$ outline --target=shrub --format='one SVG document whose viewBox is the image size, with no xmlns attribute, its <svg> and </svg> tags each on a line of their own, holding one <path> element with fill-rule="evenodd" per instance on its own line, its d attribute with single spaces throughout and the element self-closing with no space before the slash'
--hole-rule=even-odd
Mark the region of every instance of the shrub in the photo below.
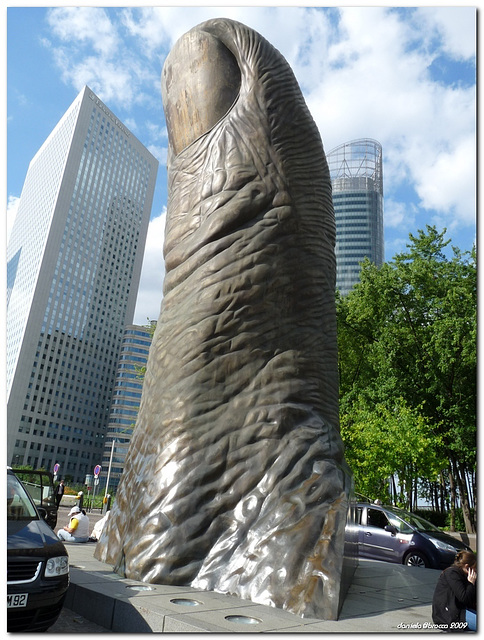
<svg viewBox="0 0 484 640">
<path fill-rule="evenodd" d="M 443 529 L 450 530 L 451 518 L 450 510 L 444 513 L 434 510 L 418 509 L 413 512 L 419 516 L 427 520 L 436 526 Z M 455 530 L 458 531 L 465 532 L 465 526 L 461 507 L 455 510 Z M 470 513 L 474 514 L 474 510 L 472 508 Z"/>
<path fill-rule="evenodd" d="M 414 510 L 415 515 L 419 516 L 430 522 L 436 526 L 443 529 L 446 525 L 447 519 L 447 513 L 443 513 L 435 510 L 419 509 Z"/>
<path fill-rule="evenodd" d="M 455 530 L 458 531 L 465 532 L 466 530 L 462 510 L 463 509 L 459 508 L 455 510 Z M 447 529 L 450 529 L 451 519 L 451 515 L 449 511 L 446 515 L 446 523 L 445 525 Z M 471 517 L 474 517 L 474 509 L 471 509 Z"/>
</svg>

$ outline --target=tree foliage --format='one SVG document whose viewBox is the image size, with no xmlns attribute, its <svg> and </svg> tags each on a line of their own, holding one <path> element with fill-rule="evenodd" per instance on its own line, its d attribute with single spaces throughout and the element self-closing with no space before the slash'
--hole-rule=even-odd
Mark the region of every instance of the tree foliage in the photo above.
<svg viewBox="0 0 484 640">
<path fill-rule="evenodd" d="M 420 230 L 416 236 L 411 235 L 407 250 L 395 256 L 393 260 L 378 267 L 368 261 L 362 265 L 361 280 L 346 297 L 338 299 L 338 330 L 341 416 L 344 437 L 350 458 L 355 450 L 355 437 L 361 448 L 357 455 L 365 455 L 364 440 L 368 440 L 366 456 L 382 434 L 382 424 L 392 425 L 386 447 L 400 452 L 402 436 L 410 442 L 411 432 L 419 432 L 418 442 L 428 441 L 426 447 L 442 469 L 448 469 L 456 483 L 463 506 L 468 497 L 465 478 L 476 469 L 476 394 L 477 282 L 475 250 L 463 253 L 452 246 L 451 257 L 447 257 L 449 241 L 433 227 L 427 226 L 426 231 Z M 414 472 L 423 479 L 435 481 L 435 465 L 430 463 L 420 468 L 416 461 L 412 462 Z M 380 464 L 374 459 L 381 478 L 387 477 L 390 470 L 387 461 Z M 397 473 L 401 484 L 405 485 L 403 468 L 390 473 Z M 402 433 L 400 423 L 407 424 L 408 429 Z M 421 449 L 421 460 L 429 458 Z M 411 504 L 411 496 L 406 495 L 407 504 Z M 392 418 L 399 416 L 398 425 Z"/>
<path fill-rule="evenodd" d="M 385 502 L 392 500 L 402 507 L 409 505 L 406 496 L 413 495 L 416 477 L 425 477 L 434 481 L 438 479 L 440 471 L 446 460 L 438 455 L 442 439 L 433 433 L 430 425 L 419 409 L 414 410 L 407 406 L 403 398 L 397 398 L 391 407 L 384 404 L 369 405 L 361 396 L 348 413 L 343 415 L 341 424 L 342 436 L 346 445 L 346 458 L 353 470 L 356 484 L 360 493 Z M 398 484 L 391 481 L 398 476 Z M 398 486 L 398 494 L 392 493 Z"/>
</svg>

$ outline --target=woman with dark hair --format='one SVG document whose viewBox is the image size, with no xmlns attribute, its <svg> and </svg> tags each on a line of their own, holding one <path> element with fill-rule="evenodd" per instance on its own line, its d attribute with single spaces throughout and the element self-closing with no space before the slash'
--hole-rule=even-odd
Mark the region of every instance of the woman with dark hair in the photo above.
<svg viewBox="0 0 484 640">
<path fill-rule="evenodd" d="M 464 550 L 457 553 L 454 564 L 442 572 L 438 580 L 433 597 L 432 610 L 432 618 L 434 623 L 449 631 L 476 631 L 476 602 L 477 558 L 473 552 Z"/>
</svg>

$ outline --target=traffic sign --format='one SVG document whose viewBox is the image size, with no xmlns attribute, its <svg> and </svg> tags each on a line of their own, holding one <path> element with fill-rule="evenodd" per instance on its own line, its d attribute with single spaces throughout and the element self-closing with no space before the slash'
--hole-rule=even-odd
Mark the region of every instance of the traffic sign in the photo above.
<svg viewBox="0 0 484 640">
<path fill-rule="evenodd" d="M 59 463 L 55 463 L 55 466 L 54 464 L 53 470 L 54 474 L 58 474 L 57 473 L 60 467 Z"/>
<path fill-rule="evenodd" d="M 101 467 L 100 465 L 96 465 L 94 469 L 94 475 L 96 479 L 99 475 L 101 471 Z"/>
</svg>

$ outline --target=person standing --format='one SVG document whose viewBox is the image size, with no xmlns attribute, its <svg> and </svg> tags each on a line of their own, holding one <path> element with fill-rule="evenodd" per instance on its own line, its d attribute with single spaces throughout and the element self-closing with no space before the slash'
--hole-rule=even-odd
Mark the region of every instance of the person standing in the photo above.
<svg viewBox="0 0 484 640">
<path fill-rule="evenodd" d="M 89 537 L 89 518 L 78 506 L 74 506 L 69 513 L 70 519 L 69 524 L 65 526 L 60 530 L 58 531 L 57 536 L 60 540 L 70 542 L 83 543 L 88 541 Z"/>
<path fill-rule="evenodd" d="M 448 631 L 476 631 L 477 626 L 476 621 L 477 616 L 476 611 L 477 601 L 476 597 L 477 563 L 476 555 L 470 551 L 463 550 L 457 553 L 454 563 L 440 574 L 434 593 L 432 607 L 432 621 Z"/>
<path fill-rule="evenodd" d="M 55 496 L 56 506 L 58 509 L 65 490 L 64 482 L 62 479 L 55 489 Z"/>
</svg>

